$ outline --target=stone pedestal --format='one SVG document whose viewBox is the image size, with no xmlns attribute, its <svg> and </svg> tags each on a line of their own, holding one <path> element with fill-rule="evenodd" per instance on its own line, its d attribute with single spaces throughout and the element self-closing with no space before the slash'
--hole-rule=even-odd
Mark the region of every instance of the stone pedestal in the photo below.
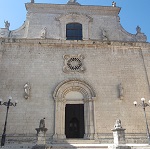
<svg viewBox="0 0 150 149">
<path fill-rule="evenodd" d="M 116 122 L 114 126 L 114 129 L 112 129 L 113 133 L 114 141 L 114 145 L 108 146 L 108 149 L 131 149 L 131 147 L 130 146 L 126 146 L 125 134 L 125 130 L 127 129 L 123 129 L 121 125 L 121 120 L 116 120 Z"/>
<path fill-rule="evenodd" d="M 37 134 L 37 145 L 45 145 L 46 143 L 46 131 L 49 129 L 45 128 L 36 128 Z"/>
<path fill-rule="evenodd" d="M 125 130 L 127 129 L 119 128 L 115 128 L 117 129 L 112 129 L 113 132 L 114 142 L 115 145 L 124 144 L 126 144 L 125 137 Z"/>
<path fill-rule="evenodd" d="M 10 33 L 9 29 L 5 28 L 0 28 L 0 37 L 5 38 L 9 37 L 9 33 Z"/>
</svg>

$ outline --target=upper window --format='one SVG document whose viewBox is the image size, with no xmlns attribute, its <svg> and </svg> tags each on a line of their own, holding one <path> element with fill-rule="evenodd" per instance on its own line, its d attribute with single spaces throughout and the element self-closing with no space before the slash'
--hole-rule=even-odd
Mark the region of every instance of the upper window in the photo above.
<svg viewBox="0 0 150 149">
<path fill-rule="evenodd" d="M 70 23 L 66 25 L 66 39 L 69 40 L 82 40 L 82 24 L 76 23 Z"/>
</svg>

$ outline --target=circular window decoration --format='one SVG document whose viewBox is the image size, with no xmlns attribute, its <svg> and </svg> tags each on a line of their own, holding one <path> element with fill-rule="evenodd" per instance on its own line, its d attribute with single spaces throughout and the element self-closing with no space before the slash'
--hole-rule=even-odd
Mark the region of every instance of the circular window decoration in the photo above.
<svg viewBox="0 0 150 149">
<path fill-rule="evenodd" d="M 63 57 L 65 61 L 64 62 L 65 66 L 63 67 L 63 71 L 66 72 L 84 72 L 85 70 L 85 68 L 83 66 L 83 62 L 84 56 L 80 54 L 76 55 L 64 55 Z"/>
<path fill-rule="evenodd" d="M 78 58 L 70 58 L 67 63 L 68 67 L 72 70 L 77 70 L 81 68 L 82 64 L 81 60 Z"/>
</svg>

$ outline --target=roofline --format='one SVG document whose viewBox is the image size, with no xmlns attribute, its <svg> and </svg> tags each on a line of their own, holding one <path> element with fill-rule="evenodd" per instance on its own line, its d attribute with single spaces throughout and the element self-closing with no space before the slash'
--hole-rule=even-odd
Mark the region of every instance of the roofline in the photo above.
<svg viewBox="0 0 150 149">
<path fill-rule="evenodd" d="M 46 12 L 44 13 L 52 12 L 54 9 L 55 13 L 57 8 L 59 14 L 59 11 L 67 10 L 70 11 L 75 12 L 77 11 L 77 7 L 82 7 L 81 11 L 82 10 L 83 10 L 88 13 L 90 14 L 90 11 L 95 12 L 97 14 L 104 15 L 108 15 L 117 16 L 120 12 L 121 8 L 120 7 L 104 6 L 88 5 L 76 5 L 60 4 L 54 4 L 38 3 L 26 3 L 25 6 L 26 6 L 26 10 L 29 12 Z"/>
</svg>

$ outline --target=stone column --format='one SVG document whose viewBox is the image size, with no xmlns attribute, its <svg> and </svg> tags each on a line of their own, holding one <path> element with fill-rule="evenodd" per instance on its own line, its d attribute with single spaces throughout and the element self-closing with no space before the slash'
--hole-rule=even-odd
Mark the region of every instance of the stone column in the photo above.
<svg viewBox="0 0 150 149">
<path fill-rule="evenodd" d="M 64 126 L 65 122 L 65 108 L 64 103 L 65 105 L 65 99 L 61 98 L 63 99 L 60 99 L 56 98 L 55 101 L 55 132 L 53 136 L 53 139 L 54 141 L 64 139 L 66 138 L 65 133 L 65 124 Z"/>
<path fill-rule="evenodd" d="M 97 138 L 95 132 L 95 126 L 94 111 L 94 99 L 84 99 L 85 109 L 84 114 L 85 112 L 85 118 L 84 116 L 85 120 L 85 133 L 84 137 L 85 139 L 89 139 L 92 140 Z"/>
</svg>

